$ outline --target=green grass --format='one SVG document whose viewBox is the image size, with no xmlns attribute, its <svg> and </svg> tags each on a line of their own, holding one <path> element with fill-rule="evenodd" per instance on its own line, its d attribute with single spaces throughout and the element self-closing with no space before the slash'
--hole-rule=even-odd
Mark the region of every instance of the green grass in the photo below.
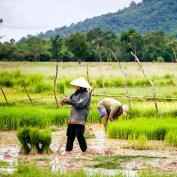
<svg viewBox="0 0 177 177">
<path fill-rule="evenodd" d="M 81 171 L 74 172 L 60 173 L 61 172 L 54 173 L 47 169 L 36 167 L 35 163 L 34 165 L 19 165 L 16 172 L 13 174 L 4 174 L 6 175 L 1 174 L 2 177 L 38 177 L 86 177 L 89 175 L 85 172 Z M 157 172 L 153 172 L 150 170 L 146 171 L 140 171 L 137 176 L 138 177 L 176 177 L 176 174 L 174 173 Z M 98 174 L 93 174 L 90 176 L 95 177 L 101 177 L 99 176 L 105 177 L 109 177 L 107 176 L 102 174 L 96 173 Z M 113 176 L 116 177 L 126 177 L 125 175 L 121 174 L 121 172 Z"/>
<path fill-rule="evenodd" d="M 175 129 L 176 130 L 173 129 L 171 130 L 166 134 L 165 139 L 166 144 L 170 146 L 177 147 L 177 130 Z"/>
<path fill-rule="evenodd" d="M 108 134 L 110 138 L 115 138 L 126 139 L 133 134 L 136 138 L 137 139 L 140 135 L 144 134 L 150 140 L 164 140 L 167 133 L 171 130 L 177 130 L 177 119 L 171 118 L 160 119 L 156 118 L 148 119 L 150 118 L 136 118 L 138 119 L 124 120 L 120 120 L 109 124 L 108 127 Z"/>
<path fill-rule="evenodd" d="M 96 168 L 113 169 L 121 169 L 121 163 L 126 162 L 128 162 L 134 160 L 149 160 L 158 158 L 158 157 L 142 156 L 127 156 L 117 155 L 114 155 L 110 156 L 97 156 L 92 158 L 91 161 L 95 162 L 94 163 L 91 167 Z"/>
<path fill-rule="evenodd" d="M 69 117 L 70 111 L 71 110 L 68 106 L 60 108 L 51 108 L 33 107 L 29 107 L 23 106 L 25 107 L 9 106 L 0 106 L 0 130 L 15 130 L 19 128 L 20 127 L 28 126 L 32 126 L 36 127 L 43 128 L 53 125 L 60 126 L 66 124 Z M 155 121 L 158 118 L 166 118 L 170 117 L 173 118 L 177 117 L 177 112 L 175 108 L 176 107 L 171 107 L 165 110 L 164 111 L 163 106 L 159 112 L 157 114 L 153 108 L 147 109 L 140 109 L 142 108 L 130 110 L 126 118 L 127 119 L 142 118 L 140 117 L 156 118 Z M 103 119 L 99 118 L 99 114 L 96 105 L 91 107 L 91 109 L 89 113 L 88 122 L 93 123 L 101 123 Z M 131 122 L 137 121 L 136 119 Z M 112 126 L 116 123 L 113 123 Z M 119 125 L 121 122 L 120 120 Z M 137 106 L 140 104 L 136 105 Z"/>
</svg>

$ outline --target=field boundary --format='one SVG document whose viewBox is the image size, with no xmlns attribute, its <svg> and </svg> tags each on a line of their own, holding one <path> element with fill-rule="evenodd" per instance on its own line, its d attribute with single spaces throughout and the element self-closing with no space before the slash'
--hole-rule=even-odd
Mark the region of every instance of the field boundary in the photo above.
<svg viewBox="0 0 177 177">
<path fill-rule="evenodd" d="M 6 104 L 14 104 L 18 102 L 29 101 L 30 101 L 31 104 L 32 99 L 33 100 L 37 100 L 48 99 L 55 99 L 55 96 L 42 96 L 40 97 L 32 97 L 34 98 L 30 97 L 30 99 L 30 100 L 29 99 L 29 98 L 27 98 L 16 100 L 8 100 L 8 102 L 3 102 Z M 152 100 L 153 102 L 154 98 L 155 97 L 146 96 L 129 96 L 131 100 L 147 100 L 151 101 Z M 127 98 L 127 96 L 125 95 L 115 95 L 99 94 L 94 94 L 91 96 L 99 97 L 104 96 L 108 97 L 123 98 Z M 177 101 L 177 98 L 167 98 L 157 97 L 155 98 L 159 101 Z M 59 97 L 61 96 L 57 96 L 57 99 L 61 98 Z"/>
</svg>

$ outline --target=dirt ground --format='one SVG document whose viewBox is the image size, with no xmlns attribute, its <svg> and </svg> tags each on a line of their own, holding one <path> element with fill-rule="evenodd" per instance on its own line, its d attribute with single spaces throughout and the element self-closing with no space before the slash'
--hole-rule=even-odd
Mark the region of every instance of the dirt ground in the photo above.
<svg viewBox="0 0 177 177">
<path fill-rule="evenodd" d="M 0 132 L 0 172 L 3 170 L 1 163 L 6 161 L 8 164 L 9 172 L 13 171 L 15 165 L 19 163 L 36 163 L 37 165 L 49 168 L 53 171 L 57 171 L 64 172 L 70 170 L 81 170 L 94 171 L 91 169 L 99 170 L 99 167 L 93 166 L 99 162 L 95 158 L 103 158 L 102 164 L 106 158 L 106 163 L 111 164 L 113 158 L 119 162 L 115 161 L 115 163 L 119 163 L 119 170 L 136 171 L 141 170 L 145 170 L 151 168 L 152 170 L 172 172 L 177 172 L 177 149 L 173 148 L 167 147 L 164 142 L 160 141 L 149 141 L 149 150 L 136 150 L 127 148 L 128 142 L 127 140 L 108 139 L 106 135 L 102 125 L 89 125 L 86 129 L 87 134 L 95 135 L 94 138 L 87 139 L 88 151 L 82 155 L 77 140 L 75 140 L 74 148 L 72 152 L 68 154 L 64 154 L 65 150 L 66 136 L 66 129 L 59 129 L 52 133 L 51 153 L 45 154 L 40 155 L 32 153 L 28 155 L 20 154 L 20 145 L 16 137 L 16 132 L 14 131 Z M 124 158 L 128 157 L 130 160 L 125 160 L 119 161 L 119 157 Z M 108 167 L 110 173 L 113 174 L 111 170 L 111 166 Z M 112 170 L 116 169 L 114 166 Z"/>
</svg>

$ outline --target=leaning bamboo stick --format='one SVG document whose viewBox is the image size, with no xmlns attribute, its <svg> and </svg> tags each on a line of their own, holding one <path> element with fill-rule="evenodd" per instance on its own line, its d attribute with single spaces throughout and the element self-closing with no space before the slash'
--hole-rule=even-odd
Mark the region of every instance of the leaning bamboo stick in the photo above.
<svg viewBox="0 0 177 177">
<path fill-rule="evenodd" d="M 89 83 L 89 69 L 87 64 L 87 79 Z"/>
<path fill-rule="evenodd" d="M 54 81 L 54 85 L 53 90 L 56 103 L 57 107 L 59 107 L 56 94 L 56 82 L 58 74 L 58 63 L 57 61 L 56 68 L 56 73 Z"/>
<path fill-rule="evenodd" d="M 149 82 L 152 87 L 153 91 L 153 97 L 155 106 L 156 112 L 158 112 L 158 108 L 156 96 L 156 89 L 154 84 L 146 74 L 144 69 L 141 63 L 136 55 L 132 52 L 131 51 L 131 55 L 134 56 L 136 63 L 137 61 L 141 69 L 143 74 L 145 77 Z"/>
<path fill-rule="evenodd" d="M 28 97 L 30 102 L 32 105 L 33 107 L 33 103 L 31 98 L 26 87 L 24 81 L 22 84 L 23 88 L 24 86 L 25 93 L 26 93 Z"/>
<path fill-rule="evenodd" d="M 125 73 L 124 71 L 119 60 L 116 56 L 114 52 L 111 50 L 111 52 L 116 61 L 119 63 L 119 67 L 124 77 L 125 77 L 125 81 L 126 93 L 129 105 L 130 111 L 131 109 L 131 102 L 128 89 L 128 79 L 126 71 Z"/>
<path fill-rule="evenodd" d="M 4 91 L 3 90 L 1 86 L 0 88 L 2 93 L 7 104 L 8 104 L 8 101 Z"/>
</svg>

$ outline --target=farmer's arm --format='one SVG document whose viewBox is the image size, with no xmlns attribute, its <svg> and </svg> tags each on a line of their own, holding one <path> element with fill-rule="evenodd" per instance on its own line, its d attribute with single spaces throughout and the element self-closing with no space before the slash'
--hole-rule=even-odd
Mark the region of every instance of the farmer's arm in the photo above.
<svg viewBox="0 0 177 177">
<path fill-rule="evenodd" d="M 114 116 L 117 110 L 117 106 L 113 106 L 115 105 L 111 106 L 110 110 L 111 108 L 111 111 L 109 117 L 109 118 L 112 122 L 114 120 Z"/>
<path fill-rule="evenodd" d="M 73 97 L 70 97 L 68 100 L 68 104 L 70 104 L 76 107 L 77 108 L 82 109 L 83 108 L 88 104 L 90 97 L 88 93 L 84 93 L 77 99 L 78 98 L 73 99 Z"/>
</svg>

